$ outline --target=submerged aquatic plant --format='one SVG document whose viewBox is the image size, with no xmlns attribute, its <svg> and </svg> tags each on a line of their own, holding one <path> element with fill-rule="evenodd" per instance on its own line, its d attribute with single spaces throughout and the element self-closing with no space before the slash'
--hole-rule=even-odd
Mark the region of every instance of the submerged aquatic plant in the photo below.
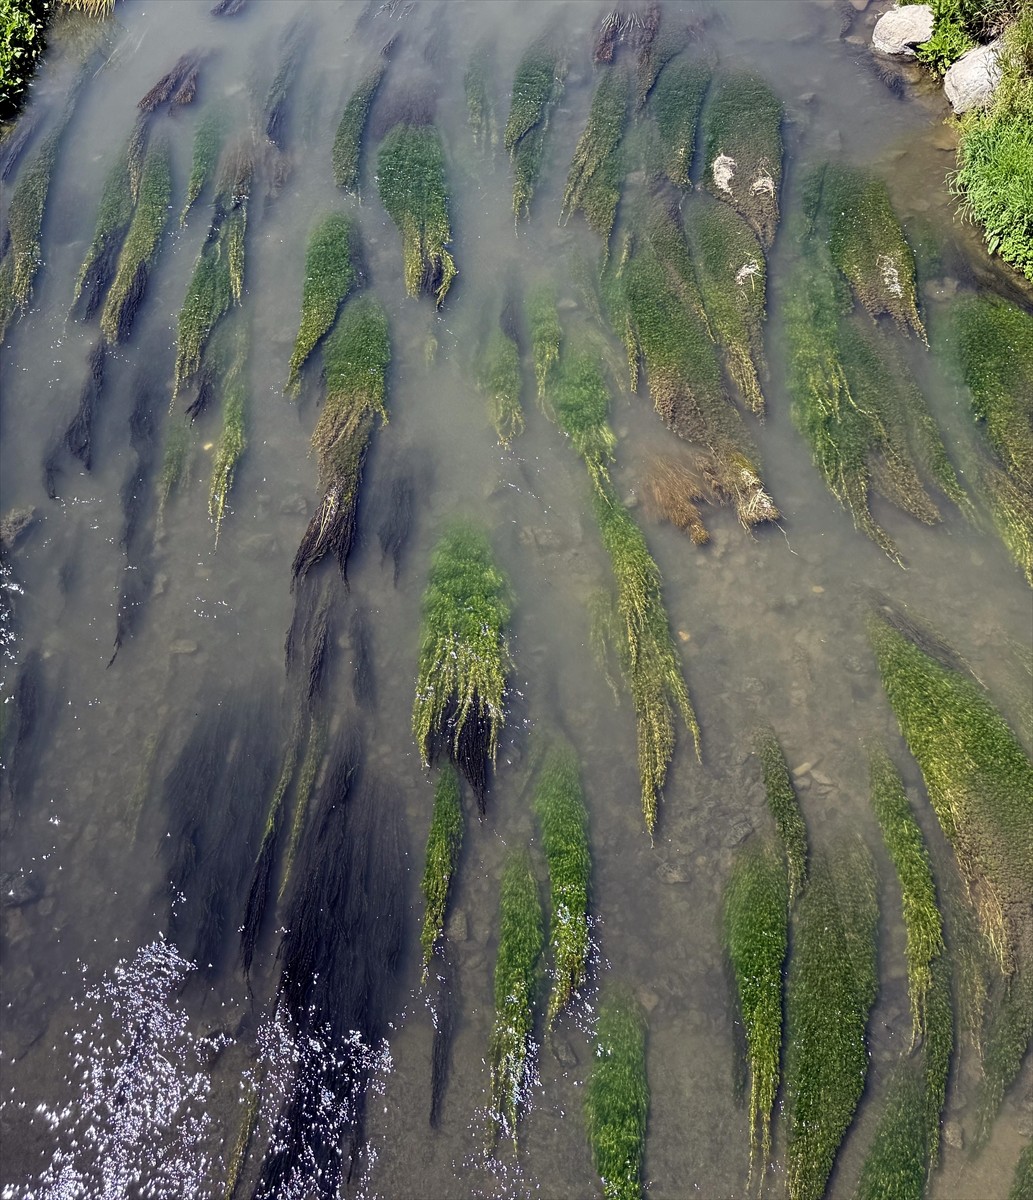
<svg viewBox="0 0 1033 1200">
<path fill-rule="evenodd" d="M 872 804 L 900 882 L 907 944 L 908 983 L 913 1026 L 912 1045 L 921 1039 L 924 1030 L 926 999 L 932 984 L 932 962 L 943 950 L 942 925 L 928 854 L 921 831 L 913 815 L 900 778 L 892 762 L 883 750 L 873 749 L 869 756 Z"/>
<path fill-rule="evenodd" d="M 446 737 L 449 755 L 471 784 L 483 814 L 487 779 L 487 764 L 495 761 L 498 739 L 505 717 L 505 678 L 509 660 L 505 631 L 510 615 L 507 579 L 494 564 L 488 539 L 476 527 L 458 523 L 447 532 L 433 553 L 427 589 L 423 597 L 421 639 L 411 730 L 426 766 L 430 764 L 437 737 Z"/>
<path fill-rule="evenodd" d="M 300 370 L 320 339 L 327 333 L 336 318 L 341 305 L 356 281 L 354 253 L 357 232 L 353 220 L 341 214 L 333 213 L 323 219 L 312 233 L 307 249 L 300 326 L 291 357 L 285 392 L 296 395 L 300 389 Z"/>
<path fill-rule="evenodd" d="M 887 313 L 902 329 L 916 333 L 924 342 L 925 332 L 917 307 L 914 255 L 893 209 L 885 182 L 872 173 L 836 164 L 828 164 L 821 173 L 820 197 L 814 219 L 827 241 L 832 262 L 848 281 L 859 302 L 874 318 Z"/>
<path fill-rule="evenodd" d="M 632 996 L 614 990 L 602 1002 L 596 1031 L 595 1060 L 585 1095 L 585 1118 L 597 1172 L 601 1179 L 605 1200 L 639 1200 L 642 1194 L 641 1170 L 644 1153 L 649 1101 L 645 1051 L 646 1023 L 640 1007 Z"/>
<path fill-rule="evenodd" d="M 493 45 L 482 43 L 471 55 L 464 77 L 464 88 L 469 122 L 475 146 L 482 153 L 495 150 L 498 140 L 497 118 L 493 83 L 496 73 L 496 58 Z"/>
<path fill-rule="evenodd" d="M 661 72 L 650 97 L 649 108 L 655 119 L 659 137 L 662 168 L 668 179 L 678 187 L 688 190 L 698 121 L 703 101 L 711 76 L 710 66 L 701 59 L 685 59 L 673 62 Z"/>
<path fill-rule="evenodd" d="M 133 201 L 130 193 L 127 148 L 113 163 L 106 178 L 101 197 L 93 240 L 77 275 L 72 309 L 78 309 L 83 319 L 89 320 L 97 310 L 110 283 L 123 241 L 133 216 Z"/>
<path fill-rule="evenodd" d="M 869 1011 L 877 991 L 876 953 L 877 883 L 870 854 L 860 842 L 815 865 L 795 910 L 793 952 L 790 958 L 787 991 L 788 1036 L 785 1072 L 788 1125 L 787 1157 L 787 1189 L 790 1200 L 821 1200 L 840 1144 L 863 1092 L 868 1065 L 866 1030 Z"/>
<path fill-rule="evenodd" d="M 789 892 L 786 864 L 770 845 L 755 851 L 745 850 L 736 861 L 725 892 L 724 907 L 725 942 L 735 978 L 741 1017 L 746 1038 L 751 1083 L 749 1104 L 751 1179 L 757 1155 L 762 1177 L 771 1153 L 771 1122 L 779 1079 L 779 1067 L 782 1039 L 782 973 L 787 953 Z"/>
<path fill-rule="evenodd" d="M 433 811 L 426 849 L 425 865 L 421 888 L 425 904 L 424 919 L 421 932 L 423 975 L 426 980 L 433 954 L 443 934 L 445 915 L 451 886 L 456 870 L 462 842 L 464 826 L 458 772 L 450 765 L 446 765 L 441 772 L 434 793 Z"/>
<path fill-rule="evenodd" d="M 806 828 L 798 799 L 781 746 L 773 730 L 767 729 L 757 737 L 756 749 L 761 762 L 768 806 L 774 820 L 785 858 L 788 877 L 788 901 L 790 908 L 806 886 L 808 870 L 808 849 Z"/>
<path fill-rule="evenodd" d="M 378 152 L 377 181 L 381 201 L 402 235 L 405 291 L 408 296 L 432 293 L 438 308 L 442 305 L 457 271 L 453 257 L 447 248 L 453 238 L 448 215 L 444 155 L 440 136 L 432 126 L 416 126 L 403 123 L 392 129 L 382 143 Z"/>
<path fill-rule="evenodd" d="M 593 98 L 585 128 L 575 150 L 563 198 L 562 215 L 566 218 L 578 211 L 582 211 L 590 227 L 602 238 L 607 252 L 621 190 L 623 163 L 620 143 L 628 117 L 630 102 L 629 81 L 622 71 L 610 70 L 603 75 Z"/>
<path fill-rule="evenodd" d="M 320 506 L 311 519 L 292 563 L 292 578 L 297 582 L 328 553 L 335 553 L 343 580 L 346 576 L 347 561 L 355 536 L 358 495 L 365 458 L 377 416 L 386 421 L 386 375 L 390 357 L 390 344 L 386 314 L 376 299 L 363 297 L 346 306 L 324 349 L 325 401 L 312 437 L 312 445 L 318 457 L 320 482 L 324 490 Z"/>
<path fill-rule="evenodd" d="M 750 228 L 726 205 L 704 202 L 687 207 L 686 234 L 691 247 L 704 308 L 710 328 L 723 350 L 728 371 L 748 408 L 754 413 L 763 414 L 765 404 L 761 383 L 764 372 L 763 326 L 766 316 L 766 263 L 762 248 Z"/>
<path fill-rule="evenodd" d="M 101 315 L 101 329 L 110 342 L 117 343 L 128 338 L 146 287 L 148 277 L 158 252 L 161 238 L 167 222 L 171 197 L 171 163 L 168 143 L 163 139 L 149 149 L 144 165 L 136 207 L 118 259 L 118 266 Z"/>
<path fill-rule="evenodd" d="M 562 332 L 557 309 L 555 294 L 550 285 L 542 284 L 528 290 L 525 301 L 525 308 L 535 369 L 538 401 L 540 407 L 545 407 L 547 387 L 550 377 L 559 361 Z"/>
<path fill-rule="evenodd" d="M 248 388 L 246 374 L 248 338 L 242 328 L 237 335 L 235 347 L 223 381 L 222 428 L 215 450 L 209 494 L 208 508 L 209 516 L 215 526 L 216 545 L 226 512 L 229 493 L 232 487 L 237 467 L 246 447 L 246 409 Z"/>
<path fill-rule="evenodd" d="M 334 179 L 337 186 L 353 194 L 358 194 L 360 169 L 360 158 L 370 110 L 386 70 L 387 62 L 380 62 L 367 73 L 345 105 L 332 147 L 331 160 Z"/>
<path fill-rule="evenodd" d="M 590 870 L 590 854 L 588 840 L 588 819 L 576 755 L 570 745 L 558 744 L 550 747 L 541 766 L 534 799 L 534 806 L 541 830 L 543 847 L 549 871 L 551 909 L 549 942 L 553 956 L 553 982 L 547 1010 L 546 1027 L 551 1027 L 557 1016 L 585 982 L 589 951 L 588 894 Z"/>
<path fill-rule="evenodd" d="M 764 81 L 753 75 L 742 73 L 718 77 L 703 115 L 705 174 L 708 188 L 740 213 L 751 226 L 766 250 L 771 247 L 778 223 L 783 149 L 781 133 L 783 114 L 782 104 Z"/>
<path fill-rule="evenodd" d="M 166 439 L 158 487 L 159 493 L 159 521 L 167 503 L 180 484 L 185 471 L 190 449 L 189 431 L 187 426 L 179 422 L 167 422 Z"/>
<path fill-rule="evenodd" d="M 1003 470 L 988 471 L 984 477 L 991 505 L 1005 543 L 1033 586 L 1033 349 L 1033 319 L 1027 311 L 999 297 L 981 296 L 959 301 L 952 313 L 952 340 L 962 376 L 970 392 L 973 416 L 984 426 L 988 442 Z"/>
<path fill-rule="evenodd" d="M 226 125 L 226 115 L 221 105 L 210 105 L 204 113 L 197 127 L 194 138 L 191 171 L 188 182 L 186 200 L 180 216 L 180 225 L 184 224 L 187 216 L 215 171 L 225 135 Z"/>
<path fill-rule="evenodd" d="M 534 1025 L 534 1007 L 538 983 L 537 968 L 543 945 L 543 922 L 537 884 L 526 851 L 513 851 L 507 860 L 501 886 L 499 939 L 494 976 L 495 1014 L 490 1043 L 491 1142 L 500 1136 L 510 1137 L 516 1145 L 518 1119 L 523 1100 L 529 1041 Z"/>
<path fill-rule="evenodd" d="M 519 352 L 515 341 L 499 328 L 490 337 L 481 357 L 478 374 L 478 384 L 487 398 L 492 422 L 501 445 L 508 447 L 511 441 L 523 431 L 525 421 L 520 403 L 521 379 Z"/>
<path fill-rule="evenodd" d="M 543 38 L 528 48 L 518 65 L 514 78 L 509 114 L 503 137 L 503 146 L 511 157 L 514 173 L 513 207 L 516 218 L 530 216 L 530 205 L 541 169 L 545 138 L 551 111 L 561 93 L 567 65 L 555 40 Z"/>
<path fill-rule="evenodd" d="M 64 124 L 44 140 L 35 156 L 21 172 L 12 193 L 7 218 L 7 245 L 0 263 L 0 340 L 4 337 L 8 326 L 15 313 L 26 309 L 31 298 L 32 285 L 40 264 L 40 243 L 42 222 L 51 177 Z"/>
</svg>

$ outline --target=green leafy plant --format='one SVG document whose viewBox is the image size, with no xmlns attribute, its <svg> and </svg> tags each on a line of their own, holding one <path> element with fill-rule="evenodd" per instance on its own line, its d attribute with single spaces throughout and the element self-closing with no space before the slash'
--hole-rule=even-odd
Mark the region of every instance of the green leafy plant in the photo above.
<svg viewBox="0 0 1033 1200">
<path fill-rule="evenodd" d="M 335 137 L 331 157 L 334 179 L 337 186 L 353 194 L 358 194 L 361 150 L 371 107 L 386 71 L 386 62 L 381 62 L 369 71 L 345 105 Z"/>
<path fill-rule="evenodd" d="M 25 90 L 35 70 L 37 61 L 46 46 L 47 5 L 36 0 L 5 0 L 0 9 L 0 122 L 7 122 L 15 116 L 22 103 Z"/>
<path fill-rule="evenodd" d="M 596 1032 L 595 1061 L 585 1094 L 585 1118 L 596 1167 L 606 1200 L 639 1200 L 642 1194 L 641 1177 L 649 1104 L 649 1090 L 646 1069 L 645 1047 L 646 1025 L 641 1010 L 634 997 L 613 990 L 602 1002 Z"/>
<path fill-rule="evenodd" d="M 450 889 L 456 870 L 463 837 L 463 815 L 460 799 L 459 776 L 452 766 L 446 766 L 441 772 L 434 793 L 433 811 L 426 849 L 425 865 L 421 888 L 425 905 L 425 912 L 421 935 L 424 980 L 426 979 L 433 954 L 441 938 Z"/>
<path fill-rule="evenodd" d="M 550 747 L 541 766 L 535 793 L 534 804 L 549 872 L 551 909 L 549 941 L 553 957 L 553 980 L 545 1026 L 551 1027 L 559 1013 L 585 982 L 589 950 L 588 897 L 590 870 L 590 854 L 588 840 L 588 819 L 576 755 L 569 745 L 558 744 Z"/>
</svg>

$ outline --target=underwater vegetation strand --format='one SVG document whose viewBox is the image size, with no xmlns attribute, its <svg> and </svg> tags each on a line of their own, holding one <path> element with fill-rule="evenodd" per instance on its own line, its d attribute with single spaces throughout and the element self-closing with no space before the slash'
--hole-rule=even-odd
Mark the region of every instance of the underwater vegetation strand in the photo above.
<svg viewBox="0 0 1033 1200">
<path fill-rule="evenodd" d="M 649 98 L 648 109 L 654 116 L 659 136 L 663 169 L 668 179 L 677 187 L 688 189 L 699 116 L 711 75 L 710 67 L 701 59 L 677 59 L 661 72 Z"/>
<path fill-rule="evenodd" d="M 35 157 L 22 171 L 12 193 L 7 219 L 9 243 L 0 263 L 0 340 L 4 337 L 8 326 L 15 313 L 26 309 L 31 298 L 33 282 L 41 262 L 40 253 L 41 226 L 51 177 L 63 126 L 45 139 Z"/>
<path fill-rule="evenodd" d="M 537 967 L 543 944 L 543 921 L 538 889 L 526 851 L 512 851 L 507 860 L 501 886 L 499 939 L 494 976 L 495 1015 L 490 1041 L 491 1113 L 492 1141 L 499 1136 L 510 1137 L 516 1146 L 518 1120 L 523 1099 L 529 1039 L 534 1027 L 534 1006 L 537 989 Z"/>
<path fill-rule="evenodd" d="M 588 898 L 590 863 L 587 814 L 577 758 L 571 746 L 559 744 L 550 747 L 540 770 L 534 801 L 549 873 L 551 906 L 549 943 L 553 954 L 553 981 L 546 1018 L 546 1028 L 551 1027 L 557 1016 L 584 983 L 589 953 Z"/>
<path fill-rule="evenodd" d="M 435 788 L 432 818 L 427 842 L 424 873 L 421 886 L 425 907 L 421 938 L 423 973 L 426 978 L 432 956 L 442 934 L 449 893 L 456 870 L 463 837 L 464 825 L 460 796 L 458 772 L 450 765 L 446 765 L 442 770 Z"/>
<path fill-rule="evenodd" d="M 457 271 L 453 257 L 447 249 L 452 237 L 448 213 L 444 153 L 440 137 L 434 128 L 402 124 L 394 127 L 381 144 L 378 155 L 377 178 L 380 198 L 402 236 L 405 294 L 415 297 L 421 293 L 433 294 L 437 307 L 441 306 Z"/>
<path fill-rule="evenodd" d="M 541 284 L 529 290 L 525 300 L 525 308 L 535 369 L 538 402 L 540 407 L 547 408 L 546 396 L 549 379 L 559 362 L 562 331 L 556 306 L 555 291 L 547 284 Z"/>
<path fill-rule="evenodd" d="M 129 191 L 128 146 L 113 163 L 106 178 L 101 197 L 93 240 L 76 278 L 72 309 L 79 309 L 83 318 L 88 320 L 94 315 L 110 282 L 124 238 L 133 216 L 133 201 Z"/>
<path fill-rule="evenodd" d="M 774 820 L 787 865 L 788 885 L 788 902 L 791 907 L 806 885 L 808 870 L 808 849 L 806 828 L 798 799 L 781 746 L 772 729 L 762 731 L 757 740 L 757 752 L 761 760 L 767 803 Z"/>
<path fill-rule="evenodd" d="M 500 444 L 506 447 L 522 432 L 525 423 L 520 403 L 521 379 L 519 352 L 515 341 L 501 330 L 496 330 L 491 336 L 481 358 L 478 374 L 478 385 L 488 400 L 490 415 Z"/>
<path fill-rule="evenodd" d="M 226 130 L 226 114 L 220 105 L 211 105 L 204 113 L 195 132 L 191 170 L 184 207 L 180 215 L 180 225 L 184 224 L 189 211 L 200 196 L 216 169 Z"/>
<path fill-rule="evenodd" d="M 790 1200 L 821 1200 L 839 1147 L 863 1093 L 868 1064 L 866 1030 L 869 1011 L 876 995 L 877 880 L 870 854 L 861 842 L 815 862 L 809 882 L 795 908 L 793 945 L 787 985 L 788 1034 L 785 1073 L 788 1126 L 787 1157 L 787 1189 Z"/>
<path fill-rule="evenodd" d="M 492 45 L 482 43 L 471 55 L 464 78 L 464 93 L 466 98 L 468 119 L 475 146 L 481 153 L 494 150 L 498 141 L 498 132 L 493 82 L 497 72 L 495 51 Z"/>
<path fill-rule="evenodd" d="M 602 238 L 607 251 L 621 189 L 623 166 L 620 144 L 629 113 L 630 101 L 629 81 L 623 72 L 611 69 L 603 75 L 592 101 L 585 129 L 576 147 L 568 176 L 562 207 L 562 216 L 566 218 L 578 211 L 582 212 L 590 227 Z"/>
<path fill-rule="evenodd" d="M 386 70 L 386 63 L 380 63 L 367 73 L 347 102 L 341 116 L 331 153 L 331 161 L 335 184 L 351 194 L 358 194 L 361 151 L 370 109 Z"/>
<path fill-rule="evenodd" d="M 632 996 L 614 990 L 606 996 L 601 1006 L 595 1037 L 595 1061 L 585 1094 L 585 1119 L 597 1171 L 601 1179 L 604 1200 L 639 1200 L 642 1194 L 641 1176 L 649 1103 L 645 1050 L 646 1024 L 640 1007 Z"/>
<path fill-rule="evenodd" d="M 232 487 L 237 467 L 246 447 L 245 419 L 247 396 L 247 381 L 246 374 L 248 339 L 242 330 L 237 334 L 236 345 L 223 382 L 222 427 L 215 450 L 209 493 L 208 515 L 215 526 L 216 544 L 226 512 L 229 493 Z"/>
<path fill-rule="evenodd" d="M 771 1121 L 779 1080 L 779 1067 L 782 1038 L 782 974 L 787 951 L 789 892 L 785 861 L 769 844 L 757 850 L 747 849 L 737 857 L 724 896 L 724 931 L 727 950 L 735 978 L 740 1012 L 746 1038 L 751 1082 L 749 1106 L 751 1179 L 759 1155 L 759 1167 L 762 1177 L 771 1154 Z"/>
<path fill-rule="evenodd" d="M 545 138 L 551 110 L 561 93 L 566 70 L 565 60 L 552 39 L 542 39 L 529 48 L 519 63 L 514 77 L 509 114 L 503 136 L 503 146 L 512 159 L 514 174 L 513 207 L 516 218 L 529 217 L 530 205 L 541 169 Z"/>
<path fill-rule="evenodd" d="M 324 218 L 313 232 L 307 248 L 300 325 L 291 358 L 285 392 L 296 395 L 300 388 L 300 370 L 320 339 L 326 334 L 335 320 L 340 307 L 356 280 L 353 255 L 356 232 L 354 222 L 346 216 L 334 213 Z"/>
</svg>

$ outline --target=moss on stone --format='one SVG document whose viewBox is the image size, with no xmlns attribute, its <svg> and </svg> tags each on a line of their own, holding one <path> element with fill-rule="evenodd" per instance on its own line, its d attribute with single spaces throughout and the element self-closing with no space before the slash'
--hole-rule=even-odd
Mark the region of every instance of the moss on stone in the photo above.
<svg viewBox="0 0 1033 1200">
<path fill-rule="evenodd" d="M 406 294 L 414 297 L 422 292 L 433 294 L 436 304 L 440 307 L 457 272 L 453 258 L 447 247 L 452 237 L 448 214 L 444 154 L 439 135 L 433 127 L 398 124 L 387 136 L 379 148 L 377 181 L 381 200 L 402 235 L 404 278 Z"/>
<path fill-rule="evenodd" d="M 334 179 L 337 186 L 353 194 L 358 194 L 359 186 L 361 152 L 370 110 L 386 70 L 386 62 L 380 62 L 368 72 L 345 105 L 332 148 L 331 159 Z"/>
<path fill-rule="evenodd" d="M 783 150 L 781 127 L 784 115 L 782 104 L 763 80 L 753 74 L 737 73 L 718 77 L 703 113 L 703 132 L 705 148 L 704 175 L 707 187 L 720 199 L 732 205 L 750 224 L 765 249 L 771 248 L 778 222 Z"/>
<path fill-rule="evenodd" d="M 630 90 L 628 80 L 624 72 L 610 68 L 602 77 L 592 101 L 586 125 L 574 153 L 563 198 L 562 216 L 568 218 L 575 212 L 581 211 L 589 225 L 602 239 L 607 254 L 623 180 L 623 157 L 620 145 L 630 108 Z"/>
<path fill-rule="evenodd" d="M 446 765 L 439 776 L 434 795 L 433 810 L 426 850 L 424 872 L 421 886 L 425 907 L 421 936 L 423 974 L 426 979 L 433 954 L 442 936 L 449 895 L 456 870 L 463 837 L 464 822 L 460 800 L 459 775 L 451 765 Z"/>
<path fill-rule="evenodd" d="M 662 168 L 668 179 L 677 187 L 687 189 L 691 186 L 690 177 L 700 111 L 711 76 L 710 66 L 701 59 L 679 58 L 666 67 L 661 73 L 650 96 L 649 109 L 655 119 L 659 137 Z"/>
<path fill-rule="evenodd" d="M 354 258 L 356 231 L 354 222 L 343 214 L 333 213 L 323 218 L 311 235 L 306 254 L 300 325 L 291 357 L 288 377 L 285 391 L 296 396 L 300 388 L 300 370 L 319 341 L 329 330 L 336 318 L 341 305 L 356 281 Z"/>
<path fill-rule="evenodd" d="M 863 1092 L 868 1067 L 867 1018 L 877 990 L 876 956 L 877 882 L 869 851 L 859 841 L 815 862 L 808 885 L 795 908 L 793 946 L 787 986 L 788 1035 L 785 1073 L 788 1128 L 787 1152 L 787 1190 L 790 1200 L 821 1200 L 840 1145 Z"/>
</svg>

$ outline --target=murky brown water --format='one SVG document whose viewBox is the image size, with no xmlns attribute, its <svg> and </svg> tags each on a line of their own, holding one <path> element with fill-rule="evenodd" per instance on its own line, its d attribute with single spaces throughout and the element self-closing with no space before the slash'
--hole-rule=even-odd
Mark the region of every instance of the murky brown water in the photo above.
<svg viewBox="0 0 1033 1200">
<path fill-rule="evenodd" d="M 595 257 L 598 243 L 578 222 L 557 226 L 563 185 L 592 91 L 591 44 L 599 12 L 594 3 L 402 3 L 358 29 L 359 3 L 255 0 L 234 20 L 214 20 L 205 2 L 125 0 L 109 63 L 85 83 L 63 144 L 44 220 L 43 259 L 30 313 L 8 333 L 1 369 L 0 510 L 34 504 L 40 520 L 17 556 L 17 659 L 41 655 L 40 703 L 27 780 L 4 834 L 4 870 L 31 867 L 46 889 L 38 902 L 4 910 L 2 1177 L 14 1195 L 45 1167 L 61 1138 L 33 1110 L 73 1102 L 66 1079 L 86 964 L 91 982 L 168 927 L 166 815 L 154 785 L 136 815 L 135 798 L 156 737 L 152 779 L 159 780 L 208 706 L 262 694 L 279 705 L 292 557 L 318 494 L 308 443 L 317 408 L 314 378 L 295 407 L 281 393 L 298 317 L 305 244 L 314 221 L 331 208 L 358 214 L 371 284 L 391 318 L 390 423 L 375 435 L 363 487 L 361 533 L 341 611 L 366 613 L 372 646 L 376 709 L 362 712 L 352 699 L 345 634 L 328 704 L 336 724 L 360 731 L 369 762 L 405 820 L 407 936 L 389 1042 L 394 1067 L 370 1108 L 367 1131 L 378 1156 L 365 1187 L 382 1197 L 597 1194 L 580 1108 L 590 1043 L 572 1019 L 560 1031 L 579 1062 L 563 1068 L 546 1046 L 518 1158 L 482 1159 L 498 882 L 505 849 L 534 837 L 526 777 L 530 731 L 562 729 L 583 760 L 593 853 L 592 908 L 605 969 L 632 984 L 648 1007 L 651 1100 L 645 1178 L 654 1197 L 744 1196 L 749 1162 L 746 1114 L 735 1102 L 733 1020 L 719 937 L 719 904 L 741 819 L 760 827 L 765 803 L 749 741 L 756 724 L 773 723 L 792 766 L 810 759 L 821 773 L 801 795 L 813 842 L 859 830 L 877 853 L 882 876 L 881 994 L 872 1016 L 869 1091 L 841 1153 L 829 1195 L 849 1196 L 908 1023 L 898 892 L 868 804 L 863 737 L 882 736 L 907 765 L 864 635 L 863 612 L 872 589 L 931 618 L 1017 723 L 1024 684 L 1011 643 L 1030 643 L 1030 594 L 990 530 L 952 513 L 933 531 L 881 510 L 910 567 L 901 572 L 863 537 L 826 491 L 789 419 L 778 301 L 794 246 L 782 235 L 771 258 L 769 418 L 754 430 L 784 526 L 748 538 L 728 513 L 713 518 L 713 544 L 699 551 L 672 528 L 645 525 L 703 733 L 702 767 L 683 736 L 671 771 L 655 847 L 642 830 L 631 703 L 617 708 L 587 645 L 586 596 L 610 583 L 580 464 L 525 392 L 526 432 L 502 453 L 472 381 L 483 307 L 499 302 L 503 281 L 553 277 L 575 320 L 572 254 Z M 205 417 L 189 475 L 153 543 L 151 596 L 110 670 L 122 564 L 120 487 L 136 466 L 127 423 L 142 388 L 152 388 L 159 426 L 171 391 L 176 319 L 211 212 L 206 198 L 183 230 L 170 227 L 131 341 L 114 356 L 98 409 L 92 472 L 66 459 L 53 502 L 45 494 L 40 465 L 74 413 L 94 334 L 66 316 L 109 161 L 128 137 L 137 100 L 182 52 L 205 47 L 198 103 L 161 123 L 174 147 L 174 213 L 181 208 L 198 110 L 221 95 L 243 123 L 253 90 L 263 96 L 291 21 L 301 19 L 304 48 L 290 108 L 291 173 L 283 189 L 253 202 L 245 274 L 253 345 L 248 440 L 217 551 L 205 504 L 217 415 Z M 456 944 L 459 1025 L 440 1129 L 429 1130 L 431 1022 L 418 990 L 419 881 L 432 793 L 408 729 L 428 553 L 451 515 L 481 519 L 514 586 L 512 708 L 485 824 L 469 827 L 453 910 L 465 915 L 467 937 Z M 786 211 L 801 167 L 834 154 L 884 169 L 902 215 L 929 223 L 946 242 L 945 267 L 924 293 L 933 324 L 939 298 L 971 285 L 973 238 L 954 223 L 943 181 L 943 102 L 929 93 L 898 101 L 862 67 L 869 13 L 841 40 L 838 8 L 805 0 L 713 4 L 707 41 L 720 67 L 758 69 L 786 101 Z M 328 151 L 343 103 L 392 32 L 403 33 L 385 88 L 432 87 L 448 154 L 458 278 L 442 312 L 403 297 L 399 238 L 368 180 L 361 207 L 332 188 Z M 570 76 L 553 124 L 531 223 L 513 230 L 508 164 L 476 157 L 466 124 L 462 80 L 470 50 L 485 36 L 497 38 L 499 120 L 504 120 L 513 68 L 528 44 L 553 21 L 570 50 Z M 211 1143 L 228 1156 L 239 1117 L 237 1078 L 251 1063 L 250 1035 L 276 980 L 271 946 L 248 987 L 231 965 L 188 985 L 178 1001 L 197 1030 L 246 1031 L 212 1066 Z M 979 1160 L 947 1146 L 930 1195 L 973 1199 L 1004 1195 L 1029 1117 L 1030 1062 Z M 634 493 L 644 454 L 671 442 L 644 396 L 614 394 L 621 495 Z M 969 462 L 976 442 L 962 397 L 923 349 L 908 351 L 956 462 Z M 396 587 L 374 534 L 395 475 L 417 466 L 417 520 Z M 44 66 L 33 104 L 54 121 L 69 74 Z M 969 1050 L 946 1119 L 962 1120 L 973 1083 Z M 948 853 L 922 798 L 919 814 L 939 863 Z M 670 2 L 665 20 L 700 10 Z M 16 671 L 3 664 L 5 696 Z"/>
</svg>

